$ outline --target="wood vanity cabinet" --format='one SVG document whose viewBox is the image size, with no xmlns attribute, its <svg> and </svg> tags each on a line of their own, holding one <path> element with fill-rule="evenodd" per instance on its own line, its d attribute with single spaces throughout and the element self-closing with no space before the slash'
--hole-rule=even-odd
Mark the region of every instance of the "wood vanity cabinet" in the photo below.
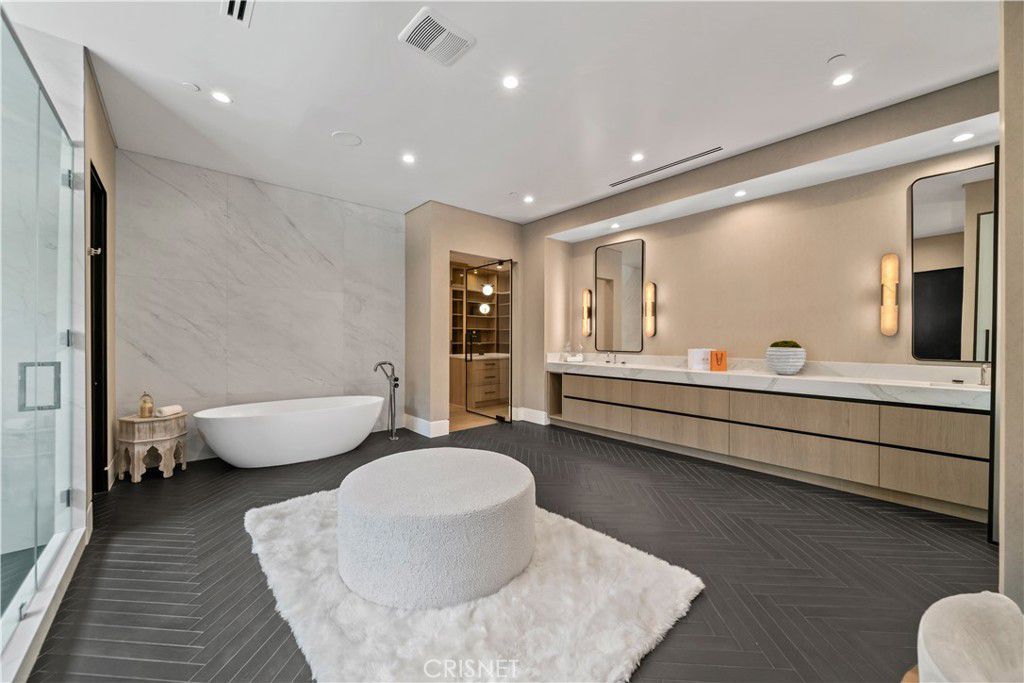
<svg viewBox="0 0 1024 683">
<path fill-rule="evenodd" d="M 849 489 L 839 482 L 852 482 L 855 491 L 914 505 L 927 499 L 947 504 L 942 510 L 956 514 L 988 508 L 989 416 L 987 412 L 885 404 L 867 401 L 837 399 L 572 374 L 560 375 L 561 421 L 667 444 L 734 457 L 786 470 L 769 469 L 776 474 L 790 470 L 817 476 L 812 481 Z M 962 516 L 979 517 L 968 512 Z"/>
</svg>

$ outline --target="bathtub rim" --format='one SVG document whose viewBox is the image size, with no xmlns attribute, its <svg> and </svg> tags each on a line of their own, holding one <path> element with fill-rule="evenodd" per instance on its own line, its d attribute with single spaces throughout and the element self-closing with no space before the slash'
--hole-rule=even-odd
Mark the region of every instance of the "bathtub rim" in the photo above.
<svg viewBox="0 0 1024 683">
<path fill-rule="evenodd" d="M 287 415 L 308 414 L 339 410 L 348 408 L 352 409 L 372 405 L 376 400 L 378 407 L 383 405 L 384 398 L 380 396 L 367 394 L 352 394 L 348 395 L 338 395 L 284 399 L 218 406 L 201 410 L 192 415 L 197 420 L 216 420 L 266 418 Z M 337 404 L 314 408 L 297 409 L 289 411 L 262 413 L 257 412 L 243 415 L 224 415 L 212 414 L 218 411 L 239 408 L 245 408 L 275 404 L 285 404 L 328 399 L 368 399 L 370 400 L 344 405 Z"/>
</svg>

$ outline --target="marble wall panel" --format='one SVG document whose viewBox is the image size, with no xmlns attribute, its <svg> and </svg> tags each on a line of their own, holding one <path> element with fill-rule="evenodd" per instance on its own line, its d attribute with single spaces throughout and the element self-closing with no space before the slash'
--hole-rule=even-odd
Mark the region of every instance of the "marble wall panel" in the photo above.
<svg viewBox="0 0 1024 683">
<path fill-rule="evenodd" d="M 371 370 L 377 360 L 393 360 L 401 377 L 404 366 L 404 217 L 399 214 L 131 152 L 118 151 L 117 235 L 117 406 L 120 414 L 133 412 L 140 392 L 150 390 L 158 404 L 180 403 L 193 413 L 204 408 L 249 402 L 345 394 L 386 394 L 386 382 Z M 191 459 L 213 455 L 193 429 L 188 439 Z M 377 428 L 386 426 L 383 413 Z M 404 405 L 403 391 L 397 405 Z"/>
</svg>

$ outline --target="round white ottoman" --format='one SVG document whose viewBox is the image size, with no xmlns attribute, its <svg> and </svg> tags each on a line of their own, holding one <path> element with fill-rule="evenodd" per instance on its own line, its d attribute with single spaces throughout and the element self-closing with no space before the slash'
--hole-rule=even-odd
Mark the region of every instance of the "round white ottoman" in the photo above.
<svg viewBox="0 0 1024 683">
<path fill-rule="evenodd" d="M 985 681 L 1024 681 L 1024 616 L 1013 600 L 1003 595 L 990 592 L 956 595 L 941 599 L 929 607 L 921 618 L 918 634 L 918 656 L 919 678 L 922 683 Z"/>
<path fill-rule="evenodd" d="M 343 480 L 337 492 L 338 565 L 341 576 L 350 590 L 375 603 L 402 608 L 434 608 L 452 605 L 495 593 L 529 565 L 534 547 L 535 485 L 531 470 L 514 459 L 489 451 L 453 448 L 433 448 L 393 454 L 359 467 Z"/>
</svg>

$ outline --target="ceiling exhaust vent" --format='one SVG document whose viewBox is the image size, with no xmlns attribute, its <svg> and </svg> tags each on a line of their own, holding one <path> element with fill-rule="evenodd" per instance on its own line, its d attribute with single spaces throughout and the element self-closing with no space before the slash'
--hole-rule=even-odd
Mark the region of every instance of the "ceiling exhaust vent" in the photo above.
<svg viewBox="0 0 1024 683">
<path fill-rule="evenodd" d="M 609 187 L 614 187 L 655 174 L 673 167 L 713 154 L 723 151 L 722 147 L 719 146 L 669 163 L 647 171 L 610 183 Z"/>
<path fill-rule="evenodd" d="M 475 38 L 460 27 L 428 7 L 423 7 L 400 33 L 398 39 L 446 66 L 453 64 L 475 44 Z"/>
<path fill-rule="evenodd" d="M 220 7 L 220 14 L 233 20 L 246 27 L 251 26 L 251 17 L 255 0 L 221 0 Z"/>
</svg>

